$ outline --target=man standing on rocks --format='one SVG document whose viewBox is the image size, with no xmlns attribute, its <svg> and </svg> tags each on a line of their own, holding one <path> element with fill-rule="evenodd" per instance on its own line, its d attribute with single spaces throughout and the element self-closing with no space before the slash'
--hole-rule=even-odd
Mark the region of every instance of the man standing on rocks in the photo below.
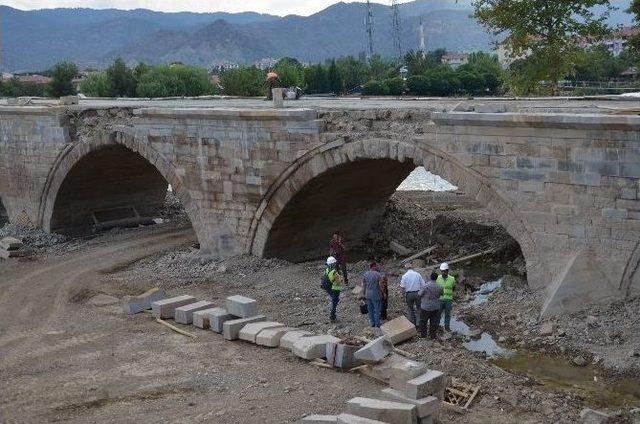
<svg viewBox="0 0 640 424">
<path fill-rule="evenodd" d="M 344 239 L 342 235 L 337 231 L 332 234 L 332 238 L 330 242 L 329 251 L 330 256 L 334 257 L 338 262 L 338 268 L 342 274 L 343 279 L 346 286 L 349 286 L 348 280 L 346 260 L 346 250 L 344 244 Z"/>
<path fill-rule="evenodd" d="M 443 294 L 443 290 L 436 282 L 438 275 L 436 272 L 432 272 L 430 279 L 419 293 L 421 299 L 420 324 L 421 336 L 425 338 L 428 336 L 431 340 L 436 339 L 438 327 L 439 327 L 441 300 L 440 302 L 440 298 Z M 427 330 L 427 322 L 428 324 L 428 333 Z"/>
<path fill-rule="evenodd" d="M 406 273 L 402 276 L 400 284 L 405 293 L 405 298 L 408 310 L 408 318 L 414 325 L 419 326 L 419 318 L 417 314 L 420 309 L 420 302 L 419 291 L 423 289 L 426 284 L 421 274 L 415 271 L 411 262 L 405 265 L 408 269 Z"/>
<path fill-rule="evenodd" d="M 441 306 L 440 310 L 444 315 L 444 325 L 445 331 L 450 332 L 450 323 L 453 298 L 453 292 L 455 284 L 455 278 L 449 274 L 449 266 L 446 262 L 441 264 L 440 268 L 441 274 L 437 279 L 436 283 L 442 288 L 443 292 L 441 298 L 440 296 Z"/>
<path fill-rule="evenodd" d="M 382 287 L 383 277 L 377 268 L 377 264 L 375 262 L 370 264 L 370 268 L 369 271 L 365 272 L 363 279 L 363 297 L 366 299 L 371 327 L 376 328 L 380 328 L 382 300 L 384 296 Z"/>
<path fill-rule="evenodd" d="M 327 259 L 325 271 L 325 276 L 331 285 L 329 292 L 330 300 L 330 321 L 336 321 L 337 306 L 339 302 L 341 292 L 343 288 L 341 283 L 342 279 L 337 269 L 337 259 L 332 256 Z"/>
</svg>

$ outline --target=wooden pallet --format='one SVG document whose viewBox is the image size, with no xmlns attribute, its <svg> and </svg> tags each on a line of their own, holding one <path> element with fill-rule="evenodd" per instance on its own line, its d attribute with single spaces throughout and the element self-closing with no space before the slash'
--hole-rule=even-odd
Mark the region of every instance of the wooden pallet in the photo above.
<svg viewBox="0 0 640 424">
<path fill-rule="evenodd" d="M 470 406 L 480 390 L 480 386 L 475 386 L 465 383 L 458 379 L 452 377 L 450 385 L 445 389 L 445 393 L 443 402 L 444 406 L 458 412 L 463 412 L 469 409 Z"/>
</svg>

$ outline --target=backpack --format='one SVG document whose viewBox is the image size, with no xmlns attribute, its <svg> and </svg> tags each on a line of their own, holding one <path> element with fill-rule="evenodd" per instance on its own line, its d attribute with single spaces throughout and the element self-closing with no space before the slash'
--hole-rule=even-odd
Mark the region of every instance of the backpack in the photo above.
<svg viewBox="0 0 640 424">
<path fill-rule="evenodd" d="M 320 287 L 328 293 L 330 293 L 332 289 L 332 285 L 333 285 L 329 278 L 328 272 L 325 270 L 321 279 L 321 282 Z"/>
</svg>

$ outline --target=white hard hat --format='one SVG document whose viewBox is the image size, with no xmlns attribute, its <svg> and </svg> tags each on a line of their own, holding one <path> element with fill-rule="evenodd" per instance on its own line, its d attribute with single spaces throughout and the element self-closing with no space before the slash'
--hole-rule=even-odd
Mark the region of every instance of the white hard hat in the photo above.
<svg viewBox="0 0 640 424">
<path fill-rule="evenodd" d="M 440 265 L 440 270 L 443 271 L 449 270 L 449 266 L 448 263 L 445 262 Z"/>
<path fill-rule="evenodd" d="M 336 258 L 332 256 L 331 256 L 327 259 L 326 264 L 330 266 L 332 265 L 335 265 L 337 262 Z"/>
</svg>

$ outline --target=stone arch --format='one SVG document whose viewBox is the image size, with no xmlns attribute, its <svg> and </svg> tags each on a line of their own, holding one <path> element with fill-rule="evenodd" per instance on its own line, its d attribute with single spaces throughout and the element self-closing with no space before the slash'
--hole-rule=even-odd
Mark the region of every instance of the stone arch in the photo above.
<svg viewBox="0 0 640 424">
<path fill-rule="evenodd" d="M 67 179 L 73 177 L 79 168 L 86 170 L 92 159 L 102 154 L 120 158 L 125 158 L 133 164 L 145 167 L 146 177 L 151 179 L 158 191 L 161 178 L 163 182 L 166 195 L 166 184 L 170 184 L 173 190 L 181 201 L 194 227 L 197 225 L 193 202 L 180 177 L 176 172 L 174 166 L 161 154 L 148 144 L 123 131 L 115 131 L 108 134 L 102 134 L 89 141 L 69 145 L 60 155 L 49 173 L 42 195 L 38 216 L 38 225 L 46 231 L 54 231 L 56 203 L 63 192 Z"/>
<path fill-rule="evenodd" d="M 526 261 L 529 284 L 533 287 L 542 287 L 550 281 L 550 275 L 536 248 L 535 242 L 518 214 L 512 207 L 509 201 L 502 197 L 481 174 L 466 166 L 453 156 L 430 146 L 388 140 L 368 139 L 345 143 L 339 141 L 314 149 L 301 157 L 282 173 L 266 193 L 254 216 L 247 240 L 246 250 L 255 255 L 264 256 L 268 248 L 272 230 L 283 212 L 299 193 L 319 178 L 332 172 L 344 171 L 355 165 L 376 162 L 390 169 L 390 163 L 398 164 L 393 176 L 395 187 L 417 166 L 423 166 L 431 172 L 442 177 L 457 186 L 469 196 L 479 201 L 498 221 L 519 244 Z M 368 181 L 362 181 L 361 187 L 367 187 Z M 364 174 L 368 178 L 373 174 Z"/>
</svg>

